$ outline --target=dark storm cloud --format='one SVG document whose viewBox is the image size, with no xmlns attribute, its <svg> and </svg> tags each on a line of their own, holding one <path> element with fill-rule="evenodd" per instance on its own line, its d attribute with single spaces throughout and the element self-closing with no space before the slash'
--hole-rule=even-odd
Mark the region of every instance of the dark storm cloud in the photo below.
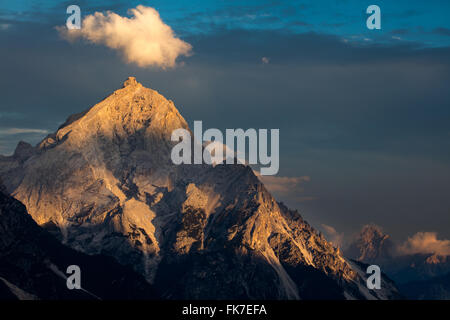
<svg viewBox="0 0 450 320">
<path fill-rule="evenodd" d="M 415 233 L 418 225 L 448 237 L 450 203 L 446 194 L 450 188 L 449 151 L 450 94 L 447 89 L 450 79 L 450 48 L 424 49 L 413 43 L 392 46 L 357 42 L 346 42 L 340 37 L 314 33 L 292 34 L 282 31 L 232 31 L 216 26 L 212 34 L 183 38 L 193 45 L 194 56 L 184 59 L 184 66 L 172 70 L 140 69 L 123 63 L 117 54 L 106 49 L 81 43 L 69 44 L 59 38 L 52 25 L 17 23 L 13 33 L 0 31 L 0 43 L 7 44 L 7 50 L 0 50 L 1 92 L 0 114 L 10 113 L 9 117 L 0 117 L 0 128 L 27 128 L 53 131 L 71 114 L 85 110 L 118 88 L 126 77 L 133 74 L 146 86 L 156 89 L 174 102 L 188 122 L 203 120 L 205 128 L 281 128 L 281 175 L 312 177 L 297 199 L 318 199 L 299 203 L 295 198 L 282 199 L 300 208 L 313 223 L 325 223 L 343 231 L 354 231 L 362 224 L 372 221 L 401 236 Z M 6 140 L 10 149 L 20 137 L 4 134 L 0 139 L 4 150 Z M 261 63 L 262 57 L 268 57 L 269 63 Z"/>
</svg>

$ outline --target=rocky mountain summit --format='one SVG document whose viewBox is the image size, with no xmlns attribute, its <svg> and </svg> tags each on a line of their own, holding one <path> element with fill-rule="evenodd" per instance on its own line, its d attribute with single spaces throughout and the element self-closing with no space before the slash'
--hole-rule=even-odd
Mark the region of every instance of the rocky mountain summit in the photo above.
<svg viewBox="0 0 450 320">
<path fill-rule="evenodd" d="M 397 248 L 391 240 L 390 236 L 382 231 L 382 228 L 376 225 L 370 224 L 362 227 L 361 231 L 351 244 L 343 251 L 347 256 L 354 259 L 360 263 L 375 264 L 379 266 L 383 272 L 393 279 L 400 290 L 403 296 L 409 299 L 448 299 L 449 295 L 449 281 L 450 260 L 448 256 L 444 256 L 434 253 L 424 253 L 406 254 Z"/>
<path fill-rule="evenodd" d="M 71 249 L 61 244 L 47 232 L 39 227 L 27 213 L 25 207 L 20 202 L 4 193 L 0 185 L 0 300 L 77 299 L 136 299 L 141 298 L 154 299 L 158 297 L 152 287 L 145 281 L 143 277 L 129 268 L 119 265 L 113 258 L 104 256 L 90 256 Z M 82 290 L 69 290 L 66 284 L 67 276 L 66 271 L 67 267 L 76 263 L 82 270 Z"/>
<path fill-rule="evenodd" d="M 340 252 L 306 222 L 297 211 L 291 210 L 276 201 L 247 165 L 174 165 L 169 157 L 173 143 L 170 138 L 173 130 L 189 127 L 172 102 L 153 90 L 144 87 L 133 78 L 129 78 L 120 89 L 86 111 L 69 117 L 59 129 L 34 147 L 21 143 L 13 156 L 0 158 L 0 176 L 4 182 L 7 192 L 23 203 L 34 220 L 56 236 L 62 243 L 87 254 L 100 254 L 113 257 L 123 265 L 132 267 L 157 289 L 161 298 L 172 299 L 385 299 L 398 297 L 398 293 L 391 282 L 385 280 L 383 290 L 367 290 L 365 283 L 365 272 L 356 264 L 343 258 Z"/>
</svg>

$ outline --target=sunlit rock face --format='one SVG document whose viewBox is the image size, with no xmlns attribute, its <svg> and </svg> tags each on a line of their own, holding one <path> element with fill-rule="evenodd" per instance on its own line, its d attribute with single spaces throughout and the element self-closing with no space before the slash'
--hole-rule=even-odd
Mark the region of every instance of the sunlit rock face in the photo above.
<svg viewBox="0 0 450 320">
<path fill-rule="evenodd" d="M 143 277 L 132 270 L 117 263 L 113 258 L 99 255 L 93 256 L 76 251 L 63 245 L 47 232 L 38 226 L 28 214 L 24 205 L 17 200 L 3 193 L 0 183 L 0 300 L 82 299 L 152 299 L 159 298 L 154 289 L 145 281 Z M 68 290 L 66 283 L 66 268 L 74 263 L 80 268 L 82 275 L 81 290 Z"/>
<path fill-rule="evenodd" d="M 64 243 L 80 251 L 90 254 L 100 253 L 114 257 L 122 264 L 131 266 L 159 289 L 163 298 L 224 299 L 306 299 L 310 298 L 363 299 L 390 298 L 396 296 L 395 288 L 376 292 L 365 287 L 364 273 L 355 265 L 351 266 L 336 249 L 303 220 L 298 212 L 290 210 L 275 200 L 247 165 L 173 165 L 169 156 L 174 143 L 170 139 L 172 131 L 179 128 L 188 129 L 188 125 L 172 103 L 157 92 L 144 87 L 133 78 L 129 78 L 122 88 L 88 110 L 70 117 L 55 133 L 48 136 L 34 148 L 27 147 L 20 157 L 1 158 L 0 174 L 9 193 L 24 203 L 33 219 L 56 235 Z"/>
<path fill-rule="evenodd" d="M 346 252 L 347 255 L 359 261 L 367 263 L 383 263 L 389 262 L 393 257 L 394 253 L 394 245 L 389 235 L 385 234 L 379 226 L 371 224 L 364 226 L 354 241 L 350 245 Z"/>
</svg>

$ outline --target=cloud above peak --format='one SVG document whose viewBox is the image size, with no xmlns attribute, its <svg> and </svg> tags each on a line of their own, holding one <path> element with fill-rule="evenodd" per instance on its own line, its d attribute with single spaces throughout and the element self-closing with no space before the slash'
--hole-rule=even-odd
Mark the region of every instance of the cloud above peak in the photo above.
<svg viewBox="0 0 450 320">
<path fill-rule="evenodd" d="M 105 14 L 99 12 L 86 16 L 83 20 L 81 29 L 72 29 L 70 30 L 65 27 L 58 27 L 57 29 L 64 38 L 71 41 L 81 38 L 95 44 L 104 45 L 112 49 L 119 51 L 126 62 L 135 64 L 141 67 L 159 67 L 164 69 L 171 68 L 176 66 L 176 59 L 180 56 L 189 56 L 193 47 L 188 43 L 176 37 L 171 27 L 164 23 L 160 17 L 158 11 L 153 8 L 140 5 L 135 8 L 129 10 L 130 18 L 121 16 L 108 10 Z"/>
<path fill-rule="evenodd" d="M 419 232 L 408 238 L 408 240 L 399 247 L 399 252 L 403 254 L 435 254 L 443 256 L 450 256 L 450 240 L 445 239 L 441 240 L 437 238 L 437 232 Z"/>
</svg>

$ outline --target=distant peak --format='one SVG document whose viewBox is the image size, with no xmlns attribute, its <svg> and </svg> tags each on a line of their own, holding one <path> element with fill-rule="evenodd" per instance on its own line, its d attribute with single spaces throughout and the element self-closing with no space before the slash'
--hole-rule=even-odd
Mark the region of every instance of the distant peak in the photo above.
<svg viewBox="0 0 450 320">
<path fill-rule="evenodd" d="M 386 261 L 386 259 L 390 259 L 394 250 L 393 243 L 390 239 L 389 235 L 384 233 L 382 228 L 380 226 L 373 224 L 368 224 L 363 227 L 357 238 L 355 238 L 346 251 L 349 256 L 365 263 L 378 263 L 381 261 Z"/>
<path fill-rule="evenodd" d="M 124 87 L 133 86 L 138 85 L 139 84 L 136 79 L 135 77 L 128 77 L 128 78 L 123 84 Z"/>
<path fill-rule="evenodd" d="M 34 150 L 34 149 L 31 144 L 28 143 L 23 141 L 20 141 L 17 146 L 14 152 L 13 156 L 18 159 L 23 161 L 24 160 L 28 158 L 33 154 Z"/>
<path fill-rule="evenodd" d="M 390 237 L 386 234 L 385 234 L 380 226 L 373 224 L 367 224 L 369 225 L 364 225 L 360 233 L 360 237 L 368 237 L 366 236 L 373 238 L 377 237 L 378 238 L 385 238 Z"/>
</svg>

